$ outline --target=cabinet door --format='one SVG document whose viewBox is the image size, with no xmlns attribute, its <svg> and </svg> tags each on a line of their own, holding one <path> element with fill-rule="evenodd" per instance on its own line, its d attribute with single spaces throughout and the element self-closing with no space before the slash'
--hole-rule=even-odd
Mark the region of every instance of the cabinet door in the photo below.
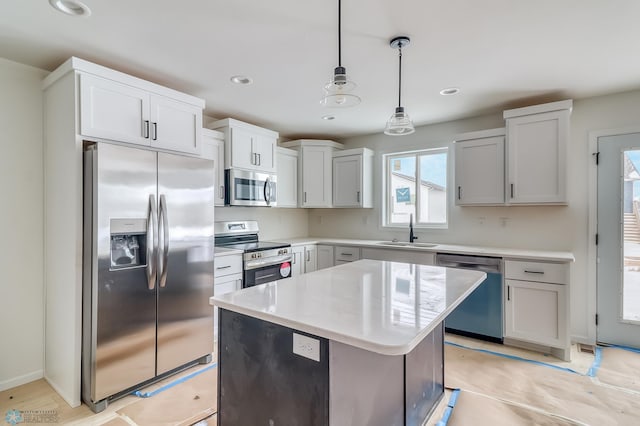
<svg viewBox="0 0 640 426">
<path fill-rule="evenodd" d="M 347 156 L 333 158 L 333 207 L 362 207 L 362 156 L 359 155 Z"/>
<path fill-rule="evenodd" d="M 561 111 L 536 114 L 507 119 L 507 146 L 508 158 L 507 201 L 512 204 L 566 203 L 566 171 L 567 143 L 569 131 L 569 111 Z"/>
<path fill-rule="evenodd" d="M 200 146 L 200 140 L 202 125 L 202 111 L 199 107 L 164 97 L 155 95 L 151 95 L 150 100 L 150 132 L 151 146 L 162 149 L 170 150 L 194 154 L 199 154 Z"/>
<path fill-rule="evenodd" d="M 506 287 L 505 314 L 505 337 L 511 338 L 554 347 L 566 347 L 566 315 L 565 311 L 566 285 L 552 284 L 529 281 L 507 280 L 505 282 Z"/>
<path fill-rule="evenodd" d="M 242 274 L 234 274 L 215 279 L 214 291 L 214 295 L 217 296 L 239 290 L 242 288 Z M 214 305 L 214 340 L 217 340 L 218 330 L 218 307 Z"/>
<path fill-rule="evenodd" d="M 210 136 L 206 133 L 209 129 L 203 129 L 201 141 L 201 157 L 215 161 L 214 162 L 215 184 L 215 191 L 214 206 L 223 206 L 224 204 L 224 153 L 224 141 Z"/>
<path fill-rule="evenodd" d="M 257 162 L 255 158 L 252 145 L 253 135 L 251 132 L 240 128 L 233 127 L 229 129 L 230 135 L 230 146 L 225 147 L 230 150 L 228 157 L 230 158 L 230 167 L 235 167 L 240 168 L 251 169 L 255 168 L 254 164 Z"/>
<path fill-rule="evenodd" d="M 332 160 L 330 148 L 309 146 L 302 149 L 302 182 L 301 207 L 332 207 Z"/>
<path fill-rule="evenodd" d="M 256 156 L 255 167 L 258 170 L 270 173 L 276 172 L 276 156 L 275 158 L 276 139 L 274 138 L 257 134 L 252 137 L 252 150 Z"/>
<path fill-rule="evenodd" d="M 454 144 L 455 160 L 455 205 L 492 204 L 504 204 L 504 136 L 497 136 L 472 140 L 459 141 Z"/>
<path fill-rule="evenodd" d="M 297 183 L 298 179 L 297 173 L 298 159 L 296 156 L 281 153 L 277 153 L 277 207 L 297 207 L 297 195 L 298 187 Z"/>
<path fill-rule="evenodd" d="M 305 262 L 304 249 L 303 245 L 298 247 L 292 247 L 292 252 L 293 258 L 291 264 L 291 277 L 296 276 L 305 273 Z"/>
<path fill-rule="evenodd" d="M 85 74 L 80 74 L 80 133 L 84 136 L 88 136 L 142 145 L 150 146 L 149 129 L 149 96 L 147 92 L 136 88 L 109 80 Z"/>
<path fill-rule="evenodd" d="M 326 245 L 317 245 L 317 270 L 332 267 L 334 266 L 334 247 Z"/>
<path fill-rule="evenodd" d="M 305 273 L 313 272 L 313 271 L 317 270 L 317 249 L 315 245 L 308 245 L 304 247 L 305 265 Z"/>
</svg>

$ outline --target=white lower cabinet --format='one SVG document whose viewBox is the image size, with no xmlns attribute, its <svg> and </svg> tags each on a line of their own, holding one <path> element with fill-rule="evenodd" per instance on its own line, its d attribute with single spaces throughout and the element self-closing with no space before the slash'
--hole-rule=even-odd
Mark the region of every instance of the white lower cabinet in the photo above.
<svg viewBox="0 0 640 426">
<path fill-rule="evenodd" d="M 304 249 L 304 261 L 305 273 L 313 272 L 313 271 L 317 270 L 317 249 L 316 245 L 307 245 Z"/>
<path fill-rule="evenodd" d="M 242 289 L 242 254 L 232 254 L 234 255 L 216 256 L 214 262 L 214 295 L 217 296 Z M 218 308 L 214 306 L 214 339 L 217 340 L 218 326 Z"/>
<path fill-rule="evenodd" d="M 510 344 L 524 342 L 551 348 L 550 352 L 562 359 L 570 360 L 569 315 L 569 264 L 536 262 L 532 261 L 512 261 L 506 260 L 505 268 L 505 343 Z"/>
<path fill-rule="evenodd" d="M 360 259 L 360 247 L 342 246 L 334 246 L 334 255 L 335 265 L 356 261 Z"/>
<path fill-rule="evenodd" d="M 317 262 L 316 267 L 317 265 L 317 270 L 328 268 L 334 266 L 334 247 L 330 245 L 317 245 Z"/>
</svg>

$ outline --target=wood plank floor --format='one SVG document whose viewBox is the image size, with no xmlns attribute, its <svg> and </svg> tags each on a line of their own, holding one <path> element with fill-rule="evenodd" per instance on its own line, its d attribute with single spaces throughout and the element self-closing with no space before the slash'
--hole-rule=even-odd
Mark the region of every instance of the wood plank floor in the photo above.
<svg viewBox="0 0 640 426">
<path fill-rule="evenodd" d="M 217 397 L 216 369 L 212 368 L 182 383 L 149 398 L 140 398 L 136 396 L 128 396 L 110 404 L 104 412 L 95 414 L 84 405 L 72 410 L 53 390 L 43 379 L 21 386 L 0 393 L 0 415 L 5 415 L 9 410 L 28 411 L 33 413 L 44 412 L 54 412 L 57 420 L 49 424 L 128 426 L 145 426 L 154 424 L 171 425 L 185 425 L 196 424 L 200 426 L 216 425 Z M 572 353 L 572 361 L 568 363 L 548 356 L 522 349 L 508 347 L 447 334 L 446 341 L 478 349 L 500 352 L 506 354 L 553 364 L 563 368 L 570 368 L 585 375 L 594 360 L 594 354 L 579 352 L 575 344 Z M 150 392 L 189 374 L 209 368 L 208 366 L 198 365 L 147 388 L 144 392 Z M 450 394 L 449 390 L 429 420 L 424 424 L 435 425 L 442 417 Z M 468 407 L 484 407 L 479 397 L 466 395 L 463 400 Z M 487 362 L 481 358 L 469 356 L 467 361 L 469 370 L 483 369 L 482 365 L 472 365 L 472 363 Z M 464 385 L 475 390 L 481 384 L 469 383 Z M 496 398 L 488 396 L 494 406 Z M 214 353 L 214 363 L 218 360 Z M 521 363 L 524 371 L 526 363 Z M 514 368 L 519 368 L 517 362 Z"/>
</svg>

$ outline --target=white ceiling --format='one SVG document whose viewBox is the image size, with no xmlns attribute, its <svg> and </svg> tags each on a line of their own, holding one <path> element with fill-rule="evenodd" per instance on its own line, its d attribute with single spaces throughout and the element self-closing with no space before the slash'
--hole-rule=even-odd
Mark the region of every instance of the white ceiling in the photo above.
<svg viewBox="0 0 640 426">
<path fill-rule="evenodd" d="M 0 57 L 51 71 L 73 55 L 206 99 L 206 114 L 216 118 L 233 117 L 277 130 L 285 137 L 341 137 L 380 132 L 397 104 L 397 51 L 390 48 L 388 42 L 395 35 L 410 35 L 411 45 L 403 50 L 403 104 L 417 126 L 549 101 L 590 96 L 640 88 L 640 58 L 638 54 L 640 1 L 630 0 L 342 0 L 342 63 L 358 86 L 356 91 L 363 103 L 350 109 L 327 109 L 319 106 L 323 85 L 329 80 L 337 63 L 337 0 L 83 0 L 93 10 L 90 18 L 72 18 L 54 10 L 47 0 L 16 0 L 4 2 L 0 18 Z M 242 86 L 231 83 L 228 78 L 239 73 L 253 77 L 253 85 Z M 438 94 L 442 87 L 460 86 L 460 95 L 445 97 Z M 332 113 L 337 119 L 325 122 L 320 117 Z"/>
</svg>

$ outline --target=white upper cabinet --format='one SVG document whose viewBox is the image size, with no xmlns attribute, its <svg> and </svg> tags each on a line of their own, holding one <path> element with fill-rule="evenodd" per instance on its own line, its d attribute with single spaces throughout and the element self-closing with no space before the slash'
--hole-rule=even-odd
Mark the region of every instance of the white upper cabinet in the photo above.
<svg viewBox="0 0 640 426">
<path fill-rule="evenodd" d="M 457 136 L 454 144 L 455 174 L 455 205 L 488 205 L 503 204 L 505 200 L 504 193 L 505 189 L 504 178 L 505 169 L 504 156 L 505 128 L 477 132 L 467 133 Z"/>
<path fill-rule="evenodd" d="M 566 177 L 567 152 L 569 135 L 569 119 L 572 107 L 572 101 L 568 100 L 505 111 L 507 143 L 506 148 L 507 165 L 506 194 L 508 204 L 567 204 Z"/>
<path fill-rule="evenodd" d="M 202 127 L 202 110 L 197 107 L 165 97 L 155 95 L 151 95 L 150 100 L 150 137 L 152 146 L 163 149 L 199 154 L 199 144 Z"/>
<path fill-rule="evenodd" d="M 373 162 L 373 151 L 365 148 L 339 151 L 333 151 L 333 207 L 364 208 L 373 208 L 372 176 Z"/>
<path fill-rule="evenodd" d="M 196 154 L 200 153 L 200 138 L 202 126 L 202 116 L 203 102 L 188 103 L 132 85 L 130 81 L 124 82 L 87 73 L 79 73 L 80 85 L 80 134 L 84 136 L 142 145 L 154 148 Z M 108 77 L 118 78 L 121 74 L 112 71 Z M 125 76 L 125 80 L 138 80 L 129 76 Z M 153 90 L 157 88 L 156 84 L 152 86 Z M 166 89 L 170 95 L 174 92 Z M 96 66 L 98 70 L 103 68 Z"/>
<path fill-rule="evenodd" d="M 224 136 L 222 132 L 220 132 L 208 129 L 202 129 L 201 152 L 201 157 L 215 161 L 214 162 L 215 184 L 216 191 L 214 201 L 214 206 L 224 206 L 225 192 L 224 169 Z"/>
<path fill-rule="evenodd" d="M 277 207 L 289 207 L 294 208 L 298 206 L 298 171 L 298 152 L 294 150 L 280 147 L 277 147 L 276 153 L 277 159 Z"/>
<path fill-rule="evenodd" d="M 297 150 L 299 154 L 298 163 L 298 206 L 308 208 L 327 208 L 332 207 L 332 182 L 333 168 L 332 164 L 333 152 L 336 149 L 342 149 L 342 144 L 327 140 L 295 140 L 282 143 L 281 145 L 285 147 Z"/>
<path fill-rule="evenodd" d="M 229 118 L 226 119 L 217 121 L 208 126 L 211 129 L 222 131 L 225 136 L 225 168 L 236 168 L 268 173 L 276 173 L 276 156 L 275 151 L 279 133 L 233 119 Z"/>
</svg>

